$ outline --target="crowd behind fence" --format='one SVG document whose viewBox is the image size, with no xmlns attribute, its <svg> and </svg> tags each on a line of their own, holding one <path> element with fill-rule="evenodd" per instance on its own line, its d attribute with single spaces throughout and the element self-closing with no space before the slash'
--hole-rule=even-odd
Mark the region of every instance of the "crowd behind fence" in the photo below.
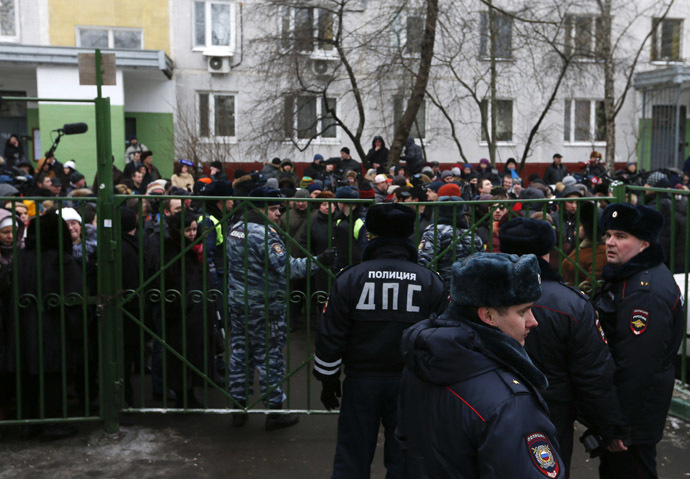
<svg viewBox="0 0 690 479">
<path fill-rule="evenodd" d="M 278 391 L 286 392 L 286 412 L 324 413 L 312 392 L 311 363 L 314 332 L 337 270 L 359 262 L 358 254 L 367 242 L 366 228 L 358 221 L 373 200 L 338 198 L 285 198 L 281 219 L 271 219 L 268 204 L 251 197 L 153 195 L 115 197 L 115 244 L 98 244 L 95 198 L 57 198 L 28 224 L 24 223 L 23 209 L 39 208 L 44 198 L 10 197 L 2 199 L 11 219 L 12 241 L 2 244 L 2 322 L 0 326 L 0 425 L 102 420 L 104 401 L 115 401 L 117 409 L 131 412 L 177 410 L 218 413 L 242 410 L 265 412 L 268 399 Z M 551 254 L 551 266 L 572 284 L 590 295 L 597 292 L 606 255 L 602 255 L 597 212 L 607 203 L 622 200 L 650 205 L 663 213 L 666 223 L 660 239 L 669 268 L 678 276 L 687 298 L 690 234 L 688 191 L 620 185 L 611 196 L 527 199 L 500 197 L 467 201 L 456 198 L 408 203 L 417 213 L 417 224 L 410 240 L 418 247 L 420 262 L 444 275 L 445 267 L 470 253 L 499 251 L 498 227 L 512 217 L 528 215 L 549 221 L 557 232 L 557 244 Z M 239 315 L 248 325 L 254 309 L 258 307 L 265 320 L 264 363 L 257 365 L 249 354 L 245 356 L 247 372 L 255 366 L 267 370 L 268 384 L 246 404 L 239 404 L 230 393 L 232 344 L 231 315 Z M 305 259 L 307 275 L 302 279 L 293 278 L 290 261 L 281 271 L 278 284 L 271 270 L 272 233 L 278 235 L 291 256 Z M 100 255 L 116 255 L 116 297 L 102 296 L 96 274 Z M 258 255 L 247 246 L 248 236 L 239 239 L 233 226 L 254 221 L 264 221 L 262 253 Z M 286 362 L 278 383 L 271 381 L 271 347 L 284 332 Z M 105 336 L 102 309 L 108 302 L 116 302 L 119 311 L 114 337 Z M 116 345 L 116 376 L 105 373 L 103 351 L 106 343 Z M 686 382 L 686 340 L 679 355 L 679 376 Z M 275 311 L 285 312 L 285 332 L 273 330 Z M 334 247 L 337 251 L 333 267 L 323 263 L 319 255 Z M 244 242 L 243 256 L 233 258 L 228 241 Z M 103 397 L 104 383 L 114 382 L 117 398 Z M 244 388 L 251 390 L 255 382 L 253 374 L 246 374 Z M 299 235 L 292 234 L 298 218 L 303 220 Z M 342 205 L 349 205 L 349 215 L 344 215 Z M 250 339 L 249 328 L 240 333 Z M 344 242 L 336 233 L 344 230 Z M 232 288 L 233 281 L 244 287 Z"/>
</svg>

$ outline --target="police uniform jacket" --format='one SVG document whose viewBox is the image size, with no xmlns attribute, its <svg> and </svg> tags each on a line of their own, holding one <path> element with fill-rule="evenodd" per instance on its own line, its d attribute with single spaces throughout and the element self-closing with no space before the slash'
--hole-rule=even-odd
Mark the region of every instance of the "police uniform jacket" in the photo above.
<svg viewBox="0 0 690 479">
<path fill-rule="evenodd" d="M 333 283 L 325 313 L 322 319 L 315 347 L 315 376 L 320 379 L 339 375 L 341 363 L 345 365 L 345 374 L 349 376 L 399 376 L 403 368 L 400 346 L 402 332 L 411 325 L 445 309 L 448 300 L 441 279 L 435 272 L 416 264 L 417 256 L 413 244 L 407 240 L 377 238 L 371 241 L 363 251 L 363 263 L 341 271 Z"/>
<path fill-rule="evenodd" d="M 461 317 L 452 305 L 441 317 L 424 320 L 404 332 L 402 347 L 405 365 L 400 388 L 397 435 L 406 456 L 409 478 L 553 478 L 564 477 L 564 467 L 559 455 L 556 430 L 549 420 L 547 407 L 535 387 L 546 386 L 546 379 L 531 362 L 519 343 L 498 330 Z"/>
<path fill-rule="evenodd" d="M 628 429 L 631 445 L 654 444 L 662 437 L 667 412 L 671 401 L 674 382 L 674 372 L 673 361 L 682 339 L 684 326 L 683 303 L 679 289 L 667 267 L 663 263 L 663 250 L 657 242 L 651 245 L 626 263 L 617 267 L 610 264 L 604 268 L 605 287 L 595 300 L 616 367 L 615 383 L 623 416 Z"/>
<path fill-rule="evenodd" d="M 538 369 L 545 374 L 549 382 L 548 388 L 541 392 L 549 407 L 559 404 L 576 404 L 580 416 L 590 426 L 597 426 L 597 431 L 607 438 L 615 437 L 619 431 L 613 429 L 621 422 L 618 402 L 613 383 L 615 367 L 608 348 L 603 330 L 587 297 L 578 290 L 559 282 L 560 278 L 543 259 L 539 259 L 542 282 L 542 294 L 531 310 L 539 325 L 530 332 L 525 341 L 525 349 Z"/>
<path fill-rule="evenodd" d="M 286 295 L 286 287 L 287 279 L 305 278 L 307 271 L 307 258 L 291 258 L 283 240 L 275 228 L 269 224 L 263 215 L 250 211 L 247 222 L 239 221 L 232 226 L 228 234 L 226 243 L 228 263 L 228 301 L 231 308 L 243 307 L 246 302 L 251 309 L 262 310 L 267 303 L 269 311 L 284 312 L 287 304 Z M 312 262 L 312 271 L 317 268 L 316 262 Z"/>
</svg>

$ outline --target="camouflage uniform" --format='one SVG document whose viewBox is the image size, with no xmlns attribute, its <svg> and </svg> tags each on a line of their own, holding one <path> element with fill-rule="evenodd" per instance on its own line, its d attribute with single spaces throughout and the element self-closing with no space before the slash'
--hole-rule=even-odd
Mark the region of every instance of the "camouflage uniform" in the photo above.
<svg viewBox="0 0 690 479">
<path fill-rule="evenodd" d="M 229 391 L 235 400 L 244 403 L 253 393 L 252 383 L 254 368 L 258 371 L 262 396 L 269 389 L 277 385 L 263 401 L 269 407 L 279 407 L 286 398 L 280 385 L 285 375 L 285 364 L 283 349 L 286 339 L 286 286 L 288 261 L 290 269 L 290 280 L 306 276 L 307 258 L 291 258 L 282 239 L 274 227 L 262 224 L 262 219 L 250 218 L 249 222 L 240 221 L 232 226 L 227 238 L 229 308 L 230 312 L 232 353 L 230 361 Z M 245 251 L 247 256 L 245 273 Z"/>
<path fill-rule="evenodd" d="M 455 256 L 452 248 L 439 258 L 434 269 L 442 277 L 446 290 L 450 292 L 451 269 L 453 262 L 459 260 L 468 256 L 474 252 L 483 252 L 484 250 L 482 241 L 479 236 L 457 226 L 455 235 L 451 224 L 438 224 L 436 231 L 434 225 L 429 225 L 422 234 L 418 248 L 418 264 L 428 267 L 434 258 L 446 249 L 456 237 L 467 233 L 462 239 L 458 240 L 455 246 Z M 471 249 L 474 242 L 474 250 Z"/>
</svg>

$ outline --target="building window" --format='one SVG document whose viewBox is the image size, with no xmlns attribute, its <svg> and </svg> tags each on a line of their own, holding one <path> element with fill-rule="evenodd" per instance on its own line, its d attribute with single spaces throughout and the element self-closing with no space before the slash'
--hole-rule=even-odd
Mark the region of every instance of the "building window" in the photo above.
<svg viewBox="0 0 690 479">
<path fill-rule="evenodd" d="M 419 107 L 415 120 L 412 125 L 408 136 L 415 138 L 425 138 L 425 120 L 426 112 L 425 101 L 423 100 Z M 394 125 L 396 129 L 402 118 L 408 98 L 399 96 L 394 98 Z"/>
<path fill-rule="evenodd" d="M 496 131 L 494 134 L 494 141 L 499 142 L 511 142 L 513 139 L 513 100 L 495 100 L 496 106 Z M 483 99 L 480 106 L 482 118 L 486 119 L 487 129 L 491 130 L 491 123 L 492 113 L 488 100 Z M 481 131 L 481 141 L 485 142 L 489 141 L 485 130 L 482 126 Z"/>
<path fill-rule="evenodd" d="M 235 96 L 231 94 L 203 92 L 198 94 L 199 130 L 199 136 L 206 138 L 216 138 L 221 137 L 234 138 L 236 135 L 236 128 L 235 113 L 236 109 Z"/>
<path fill-rule="evenodd" d="M 320 52 L 326 53 L 334 51 L 335 25 L 335 15 L 320 8 L 281 7 L 280 12 L 281 45 L 284 50 L 292 50 L 305 53 Z"/>
<path fill-rule="evenodd" d="M 495 57 L 499 59 L 508 59 L 512 58 L 512 17 L 503 13 L 495 12 L 492 17 L 493 23 L 491 30 L 489 28 L 489 14 L 483 11 L 480 15 L 480 56 L 486 58 L 491 57 L 491 52 L 489 40 L 493 30 Z"/>
<path fill-rule="evenodd" d="M 564 37 L 565 55 L 585 58 L 591 58 L 600 57 L 603 47 L 601 36 L 603 31 L 603 22 L 601 17 L 589 15 L 568 15 L 565 20 Z"/>
<path fill-rule="evenodd" d="M 234 35 L 235 13 L 235 6 L 233 2 L 213 1 L 194 1 L 194 48 L 207 49 L 212 48 L 234 51 L 235 41 Z"/>
<path fill-rule="evenodd" d="M 336 104 L 336 99 L 311 96 L 289 96 L 284 99 L 284 133 L 286 138 L 301 140 L 310 139 L 323 139 L 336 138 L 336 124 L 335 120 Z"/>
<path fill-rule="evenodd" d="M 0 0 L 0 39 L 5 40 L 18 40 L 18 24 L 16 3 L 15 0 Z"/>
<path fill-rule="evenodd" d="M 606 122 L 604 101 L 598 100 L 566 100 L 564 112 L 564 141 L 572 143 L 583 142 L 589 143 L 606 141 Z"/>
<path fill-rule="evenodd" d="M 425 18 L 421 12 L 403 12 L 397 17 L 393 27 L 393 44 L 396 49 L 408 55 L 419 55 L 421 52 L 421 46 L 425 25 Z"/>
<path fill-rule="evenodd" d="M 143 31 L 139 29 L 109 28 L 88 26 L 90 27 L 77 27 L 77 46 L 81 47 L 96 48 L 125 49 L 143 49 Z"/>
<path fill-rule="evenodd" d="M 654 28 L 652 36 L 652 40 L 651 61 L 681 61 L 681 56 L 680 48 L 681 44 L 682 20 L 678 19 L 663 19 L 653 18 L 653 24 Z"/>
</svg>

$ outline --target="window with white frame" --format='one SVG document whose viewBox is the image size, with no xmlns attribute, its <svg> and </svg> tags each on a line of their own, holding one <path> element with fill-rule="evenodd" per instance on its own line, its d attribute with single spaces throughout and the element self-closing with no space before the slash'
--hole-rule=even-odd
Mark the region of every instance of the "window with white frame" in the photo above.
<svg viewBox="0 0 690 479">
<path fill-rule="evenodd" d="M 282 6 L 280 10 L 280 23 L 281 47 L 285 50 L 292 50 L 297 52 L 329 54 L 334 51 L 335 25 L 335 15 L 323 9 L 308 7 L 290 7 Z"/>
<path fill-rule="evenodd" d="M 425 122 L 426 110 L 425 101 L 422 100 L 413 123 L 410 130 L 409 137 L 425 139 L 425 129 L 426 131 Z M 400 122 L 404 113 L 408 98 L 400 96 L 394 97 L 394 127 L 397 128 L 397 126 Z"/>
<path fill-rule="evenodd" d="M 425 25 L 425 17 L 421 11 L 411 10 L 413 11 L 404 11 L 400 13 L 393 25 L 392 34 L 393 32 L 393 44 L 396 50 L 408 55 L 417 55 L 421 54 L 421 46 Z"/>
<path fill-rule="evenodd" d="M 495 58 L 500 59 L 508 59 L 512 58 L 512 30 L 513 20 L 511 16 L 498 12 L 494 12 L 492 16 L 492 25 L 489 25 L 489 12 L 480 12 L 480 57 L 486 58 L 491 56 L 490 40 L 493 32 L 493 41 L 495 54 Z"/>
<path fill-rule="evenodd" d="M 604 101 L 600 100 L 591 100 L 569 99 L 565 101 L 564 116 L 564 141 L 570 143 L 576 143 L 581 142 L 585 143 L 602 142 L 606 142 L 606 122 Z"/>
<path fill-rule="evenodd" d="M 335 98 L 328 98 L 303 95 L 301 96 L 288 96 L 284 98 L 284 133 L 286 138 L 299 140 L 316 139 L 333 139 L 337 138 L 335 115 L 337 103 Z"/>
<path fill-rule="evenodd" d="M 653 28 L 651 50 L 651 61 L 681 61 L 682 28 L 683 21 L 680 19 L 664 19 L 654 18 L 652 21 Z"/>
<path fill-rule="evenodd" d="M 601 16 L 587 15 L 567 15 L 565 19 L 564 32 L 564 53 L 568 56 L 593 59 L 601 56 L 603 45 L 602 41 L 603 23 Z"/>
<path fill-rule="evenodd" d="M 233 2 L 219 0 L 213 1 L 194 1 L 194 49 L 222 49 L 233 53 L 235 46 L 235 3 Z"/>
<path fill-rule="evenodd" d="M 18 39 L 18 16 L 16 0 L 0 0 L 0 40 L 7 41 L 14 41 Z"/>
<path fill-rule="evenodd" d="M 127 49 L 143 49 L 143 30 L 137 29 L 100 27 L 89 26 L 87 27 L 77 27 L 77 46 L 83 47 L 94 48 Z"/>
<path fill-rule="evenodd" d="M 232 138 L 236 137 L 236 123 L 235 119 L 236 105 L 236 99 L 235 95 L 226 93 L 204 92 L 198 92 L 198 105 L 199 135 L 203 138 Z"/>
<path fill-rule="evenodd" d="M 513 139 L 513 100 L 495 100 L 496 112 L 496 130 L 494 133 L 494 141 L 499 142 L 511 142 Z M 481 117 L 486 119 L 487 125 L 487 129 L 490 130 L 492 121 L 492 112 L 488 100 L 484 99 L 480 103 L 481 113 Z M 481 127 L 481 141 L 486 142 L 488 141 L 485 129 Z"/>
</svg>

